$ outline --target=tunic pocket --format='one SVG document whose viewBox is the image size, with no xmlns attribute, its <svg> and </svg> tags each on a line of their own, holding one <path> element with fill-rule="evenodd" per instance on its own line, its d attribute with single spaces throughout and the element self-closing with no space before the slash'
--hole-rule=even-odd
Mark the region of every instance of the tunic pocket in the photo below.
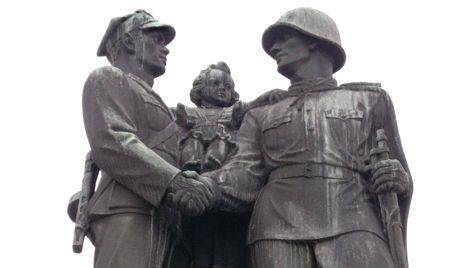
<svg viewBox="0 0 460 268">
<path fill-rule="evenodd" d="M 292 135 L 289 134 L 292 130 L 292 114 L 286 114 L 281 116 L 273 118 L 270 118 L 265 121 L 262 126 L 263 138 L 263 142 L 265 149 L 269 151 L 274 150 L 281 148 L 285 148 L 291 143 Z"/>
<path fill-rule="evenodd" d="M 344 120 L 351 119 L 362 120 L 363 116 L 363 112 L 359 110 L 347 109 L 329 109 L 325 111 L 326 118 L 332 118 Z"/>
<path fill-rule="evenodd" d="M 354 150 L 360 139 L 361 131 L 361 125 L 364 117 L 363 111 L 358 110 L 354 109 L 329 109 L 325 111 L 326 123 L 329 132 L 333 139 L 339 147 L 347 148 L 349 150 Z"/>
</svg>

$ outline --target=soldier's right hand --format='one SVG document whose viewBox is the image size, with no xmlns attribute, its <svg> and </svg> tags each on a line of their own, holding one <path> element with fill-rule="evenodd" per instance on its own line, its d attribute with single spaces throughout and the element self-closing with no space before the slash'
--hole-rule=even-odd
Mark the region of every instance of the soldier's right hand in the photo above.
<svg viewBox="0 0 460 268">
<path fill-rule="evenodd" d="M 193 217 L 200 215 L 208 209 L 211 205 L 212 197 L 212 193 L 209 187 L 205 183 L 192 179 L 186 177 L 181 173 L 174 178 L 169 187 L 167 193 L 166 200 L 167 204 L 171 207 L 179 210 L 185 215 Z"/>
<path fill-rule="evenodd" d="M 211 193 L 211 196 L 210 203 L 207 208 L 209 210 L 218 208 L 219 204 L 222 200 L 222 194 L 220 189 L 218 185 L 214 180 L 209 177 L 199 174 L 195 171 L 187 170 L 189 171 L 183 171 L 183 175 L 188 178 L 191 179 L 198 181 L 204 184 Z"/>
</svg>

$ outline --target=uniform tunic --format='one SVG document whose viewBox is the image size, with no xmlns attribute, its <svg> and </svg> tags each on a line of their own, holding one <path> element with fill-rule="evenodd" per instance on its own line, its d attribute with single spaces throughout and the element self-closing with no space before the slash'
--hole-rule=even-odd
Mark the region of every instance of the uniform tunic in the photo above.
<svg viewBox="0 0 460 268">
<path fill-rule="evenodd" d="M 174 233 L 179 229 L 179 219 L 176 213 L 161 204 L 164 195 L 170 182 L 180 171 L 176 166 L 177 147 L 178 137 L 176 131 L 164 131 L 174 127 L 173 117 L 171 112 L 150 86 L 139 78 L 110 66 L 100 68 L 91 73 L 85 84 L 83 95 L 83 112 L 85 127 L 92 153 L 92 158 L 102 171 L 101 180 L 95 193 L 88 203 L 89 216 L 92 221 L 90 232 L 95 244 L 95 267 L 134 267 L 138 268 L 161 267 L 167 262 L 172 250 Z"/>
<path fill-rule="evenodd" d="M 399 160 L 407 172 L 408 167 L 401 147 L 392 104 L 388 94 L 376 84 L 356 83 L 337 87 L 333 79 L 328 79 L 311 84 L 292 87 L 289 91 L 289 97 L 275 104 L 254 109 L 247 113 L 237 136 L 238 152 L 220 170 L 206 174 L 218 181 L 225 197 L 219 209 L 231 211 L 244 211 L 254 205 L 254 208 L 248 233 L 248 244 L 261 240 L 273 239 L 290 240 L 312 240 L 325 238 L 353 231 L 368 231 L 384 238 L 379 213 L 378 203 L 375 198 L 368 190 L 368 177 L 365 173 L 365 163 L 375 142 L 376 130 L 382 128 L 386 131 L 390 148 L 390 157 Z M 400 204 L 405 226 L 412 185 L 409 194 L 400 200 Z"/>
</svg>

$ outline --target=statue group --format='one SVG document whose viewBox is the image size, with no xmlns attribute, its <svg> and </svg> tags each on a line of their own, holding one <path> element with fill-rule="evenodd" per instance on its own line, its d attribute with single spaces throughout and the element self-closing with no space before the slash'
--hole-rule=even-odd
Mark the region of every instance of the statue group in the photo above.
<svg viewBox="0 0 460 268">
<path fill-rule="evenodd" d="M 251 102 L 241 102 L 229 66 L 223 62 L 210 65 L 199 73 L 192 86 L 190 97 L 196 108 L 179 104 L 173 108 L 168 107 L 152 87 L 154 79 L 165 73 L 167 46 L 175 37 L 174 27 L 160 22 L 143 10 L 112 19 L 96 54 L 107 57 L 111 65 L 97 69 L 90 74 L 83 88 L 83 114 L 85 127 L 91 150 L 87 157 L 82 190 L 74 196 L 69 206 L 69 214 L 76 223 L 73 251 L 81 252 L 84 236 L 88 237 L 95 247 L 94 267 L 146 268 L 181 267 L 209 268 L 226 267 L 232 268 L 371 267 L 407 267 L 406 240 L 407 217 L 413 188 L 412 181 L 399 137 L 394 110 L 390 97 L 379 84 L 361 82 L 338 85 L 333 76 L 344 65 L 346 57 L 335 22 L 327 14 L 311 8 L 297 8 L 284 14 L 263 33 L 262 44 L 264 51 L 277 62 L 277 72 L 291 81 L 288 90 L 272 89 Z"/>
</svg>

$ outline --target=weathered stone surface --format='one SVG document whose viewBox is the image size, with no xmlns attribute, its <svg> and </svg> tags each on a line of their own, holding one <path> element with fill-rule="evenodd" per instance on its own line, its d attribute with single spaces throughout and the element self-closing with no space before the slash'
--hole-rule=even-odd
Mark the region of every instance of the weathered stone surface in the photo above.
<svg viewBox="0 0 460 268">
<path fill-rule="evenodd" d="M 159 22 L 143 10 L 112 20 L 98 50 L 98 56 L 107 56 L 112 66 L 98 68 L 88 78 L 83 91 L 84 122 L 91 149 L 86 161 L 82 191 L 73 198 L 68 211 L 71 218 L 77 222 L 73 250 L 80 252 L 84 236 L 88 236 L 96 247 L 95 267 L 264 267 L 407 267 L 406 234 L 407 219 L 413 188 L 412 180 L 399 137 L 393 105 L 389 96 L 379 83 L 356 82 L 338 85 L 333 76 L 345 63 L 346 58 L 337 26 L 330 16 L 312 8 L 297 8 L 286 13 L 263 33 L 262 42 L 264 50 L 276 61 L 279 73 L 290 80 L 291 84 L 287 90 L 272 90 L 250 102 L 240 102 L 229 68 L 224 62 L 211 65 L 200 73 L 194 82 L 190 97 L 197 107 L 186 107 L 180 104 L 174 109 L 168 108 L 152 87 L 154 79 L 165 72 L 167 45 L 176 35 L 173 27 Z M 100 170 L 101 176 L 98 187 L 93 186 Z"/>
</svg>

